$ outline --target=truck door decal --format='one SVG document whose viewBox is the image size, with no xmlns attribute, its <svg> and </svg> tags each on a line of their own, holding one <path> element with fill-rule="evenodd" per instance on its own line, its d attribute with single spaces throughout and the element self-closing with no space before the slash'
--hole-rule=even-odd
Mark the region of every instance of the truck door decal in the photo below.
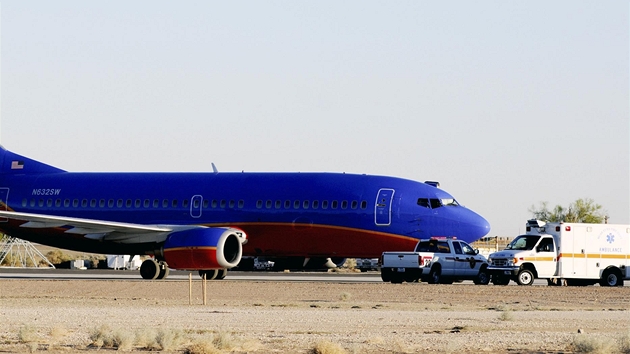
<svg viewBox="0 0 630 354">
<path fill-rule="evenodd" d="M 394 189 L 383 188 L 378 191 L 375 206 L 375 224 L 378 226 L 389 226 L 391 223 L 391 213 L 393 197 L 395 192 Z"/>
</svg>

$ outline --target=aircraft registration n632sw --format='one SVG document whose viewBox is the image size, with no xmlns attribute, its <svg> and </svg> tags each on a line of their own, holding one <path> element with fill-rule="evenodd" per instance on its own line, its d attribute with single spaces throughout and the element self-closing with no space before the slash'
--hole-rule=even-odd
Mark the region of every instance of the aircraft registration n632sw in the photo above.
<svg viewBox="0 0 630 354">
<path fill-rule="evenodd" d="M 483 217 L 464 207 L 434 182 L 418 182 L 394 177 L 333 173 L 221 173 L 216 171 L 207 173 L 76 173 L 63 170 L 11 152 L 0 146 L 0 231 L 17 238 L 69 250 L 106 254 L 152 255 L 141 264 L 140 273 L 144 279 L 161 279 L 167 277 L 169 269 L 198 270 L 212 277 L 225 278 L 226 270 L 238 265 L 242 256 L 263 256 L 302 260 L 336 258 L 378 258 L 383 251 L 412 250 L 419 239 L 441 236 L 455 236 L 471 243 L 489 233 L 489 224 Z"/>
</svg>

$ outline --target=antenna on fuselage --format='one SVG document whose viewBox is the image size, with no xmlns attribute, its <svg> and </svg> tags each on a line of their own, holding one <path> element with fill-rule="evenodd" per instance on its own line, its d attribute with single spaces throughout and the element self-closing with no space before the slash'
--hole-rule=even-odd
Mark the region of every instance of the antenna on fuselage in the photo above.
<svg viewBox="0 0 630 354">
<path fill-rule="evenodd" d="M 218 174 L 219 172 L 214 163 L 211 163 L 213 171 L 215 174 Z"/>
</svg>

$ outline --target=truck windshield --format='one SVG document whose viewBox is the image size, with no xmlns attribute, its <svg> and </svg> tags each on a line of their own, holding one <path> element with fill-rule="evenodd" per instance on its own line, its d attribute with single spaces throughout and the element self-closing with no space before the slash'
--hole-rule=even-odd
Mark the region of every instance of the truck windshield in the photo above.
<svg viewBox="0 0 630 354">
<path fill-rule="evenodd" d="M 534 235 L 521 235 L 514 239 L 505 249 L 512 250 L 532 250 L 540 238 L 540 236 Z"/>
</svg>

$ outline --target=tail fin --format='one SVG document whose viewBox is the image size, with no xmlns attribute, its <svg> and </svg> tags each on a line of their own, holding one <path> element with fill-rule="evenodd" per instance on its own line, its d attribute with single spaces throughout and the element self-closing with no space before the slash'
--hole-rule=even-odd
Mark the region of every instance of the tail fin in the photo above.
<svg viewBox="0 0 630 354">
<path fill-rule="evenodd" d="M 49 165 L 28 158 L 11 152 L 0 146 L 0 174 L 26 174 L 49 173 L 54 173 L 65 172 L 65 171 Z"/>
</svg>

